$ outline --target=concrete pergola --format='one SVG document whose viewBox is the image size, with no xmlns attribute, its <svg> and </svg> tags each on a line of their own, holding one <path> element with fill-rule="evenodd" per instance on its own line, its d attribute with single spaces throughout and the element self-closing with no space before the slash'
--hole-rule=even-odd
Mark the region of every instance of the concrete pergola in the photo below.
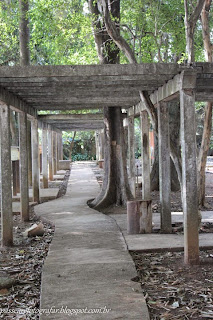
<svg viewBox="0 0 213 320">
<path fill-rule="evenodd" d="M 147 91 L 158 112 L 159 126 L 160 180 L 161 210 L 162 224 L 167 224 L 171 216 L 170 201 L 169 142 L 168 111 L 167 102 L 176 99 L 180 99 L 181 121 L 182 134 L 181 138 L 183 177 L 183 199 L 185 246 L 185 261 L 192 263 L 198 260 L 199 245 L 198 240 L 197 217 L 198 210 L 197 203 L 197 187 L 195 109 L 194 105 L 195 101 L 213 101 L 213 64 L 207 63 L 197 63 L 191 66 L 185 66 L 174 64 L 155 63 L 155 64 L 121 65 L 62 66 L 0 67 L 0 107 L 1 135 L 1 172 L 2 190 L 1 210 L 2 214 L 2 245 L 9 245 L 13 244 L 12 225 L 11 161 L 10 150 L 10 109 L 14 110 L 19 113 L 21 210 L 22 220 L 28 220 L 28 174 L 29 144 L 27 131 L 29 120 L 31 125 L 32 165 L 32 173 L 34 201 L 39 202 L 39 174 L 38 151 L 38 122 L 42 123 L 43 159 L 43 170 L 47 173 L 47 165 L 49 160 L 49 178 L 51 178 L 53 167 L 57 168 L 57 161 L 61 156 L 61 130 L 71 130 L 94 129 L 99 130 L 103 128 L 103 120 L 96 114 L 95 118 L 91 115 L 82 115 L 81 119 L 75 115 L 62 115 L 38 116 L 37 112 L 41 110 L 64 110 L 97 109 L 104 107 L 120 107 L 127 110 L 129 131 L 129 145 L 134 145 L 133 117 L 139 113 L 141 118 L 143 162 L 142 166 L 143 186 L 143 199 L 150 199 L 150 166 L 148 146 L 143 137 L 148 136 L 149 122 L 145 101 L 141 102 L 139 91 Z M 130 156 L 130 179 L 134 179 L 133 166 L 133 152 Z M 44 186 L 47 185 L 48 174 L 44 174 Z M 49 149 L 47 159 L 47 144 Z"/>
</svg>

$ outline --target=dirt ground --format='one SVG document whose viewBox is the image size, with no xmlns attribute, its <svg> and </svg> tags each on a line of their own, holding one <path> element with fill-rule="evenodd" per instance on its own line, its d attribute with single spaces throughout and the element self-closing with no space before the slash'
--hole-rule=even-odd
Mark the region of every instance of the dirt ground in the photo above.
<svg viewBox="0 0 213 320">
<path fill-rule="evenodd" d="M 22 233 L 34 223 L 39 223 L 40 221 L 34 214 L 33 206 L 30 209 L 30 222 L 22 222 L 19 215 L 14 216 L 14 246 L 11 248 L 1 248 L 0 250 L 0 319 L 5 319 L 34 320 L 38 320 L 39 316 L 36 313 L 40 306 L 40 293 L 42 269 L 45 259 L 48 253 L 50 243 L 51 243 L 54 233 L 54 226 L 51 224 L 42 222 L 44 227 L 44 235 L 40 237 L 24 238 Z M 59 187 L 59 191 L 57 197 L 63 196 L 66 192 L 67 185 L 70 173 L 71 172 L 67 171 L 64 178 Z M 1 278 L 5 278 L 9 279 L 13 282 L 12 286 L 4 286 L 1 280 Z M 35 308 L 35 312 L 28 314 L 27 312 Z M 50 187 L 55 187 L 54 181 L 50 183 Z M 4 312 L 1 311 L 4 308 Z M 12 314 L 11 311 L 15 311 Z"/>
<path fill-rule="evenodd" d="M 183 252 L 151 253 L 144 253 L 132 252 L 132 257 L 135 263 L 138 275 L 133 281 L 140 282 L 147 304 L 150 314 L 150 318 L 153 320 L 158 320 L 179 319 L 183 320 L 191 319 L 195 320 L 200 319 L 213 319 L 213 250 L 201 251 L 200 257 L 201 256 L 200 264 L 195 266 L 186 266 L 183 262 Z"/>
</svg>

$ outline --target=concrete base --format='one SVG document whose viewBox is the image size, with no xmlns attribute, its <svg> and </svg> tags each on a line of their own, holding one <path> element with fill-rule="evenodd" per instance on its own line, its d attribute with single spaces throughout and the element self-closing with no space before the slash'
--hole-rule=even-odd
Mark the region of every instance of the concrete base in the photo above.
<svg viewBox="0 0 213 320">
<path fill-rule="evenodd" d="M 49 188 L 47 189 L 40 189 L 40 196 L 41 202 L 44 201 L 46 201 L 56 199 L 59 189 L 57 188 Z M 17 196 L 13 196 L 13 202 L 19 202 L 20 200 L 20 194 L 17 194 Z M 31 202 L 33 201 L 32 190 L 31 188 L 29 191 L 29 201 Z"/>
<path fill-rule="evenodd" d="M 149 316 L 146 304 L 139 284 L 129 280 L 137 275 L 134 264 L 127 250 L 123 237 L 114 220 L 92 209 L 87 206 L 87 200 L 95 197 L 100 190 L 96 178 L 87 164 L 74 163 L 72 166 L 71 176 L 69 181 L 66 195 L 64 197 L 36 206 L 35 209 L 36 214 L 54 222 L 56 228 L 54 237 L 50 247 L 50 250 L 44 265 L 42 277 L 41 302 L 41 308 L 50 309 L 51 305 L 55 308 L 82 309 L 106 308 L 111 310 L 107 313 L 92 314 L 86 313 L 82 313 L 78 314 L 78 319 L 93 320 L 112 320 L 116 319 L 141 320 L 148 320 Z M 70 317 L 66 314 L 55 314 L 42 314 L 40 320 L 68 319 Z"/>
<path fill-rule="evenodd" d="M 59 160 L 59 170 L 69 170 L 70 168 L 71 161 L 69 160 Z"/>
<path fill-rule="evenodd" d="M 13 210 L 13 214 L 16 215 L 20 214 L 20 202 L 13 202 L 12 205 Z M 36 203 L 34 202 L 30 202 L 29 205 L 30 207 L 36 205 Z"/>
<path fill-rule="evenodd" d="M 127 218 L 126 214 L 115 214 L 110 217 L 114 218 L 121 229 L 124 237 L 127 244 L 128 250 L 133 251 L 149 252 L 168 251 L 176 251 L 183 250 L 184 246 L 184 240 L 183 235 L 171 234 L 149 234 L 127 235 Z M 204 233 L 199 235 L 200 248 L 213 248 L 212 233 Z M 202 213 L 202 222 L 213 222 L 213 211 L 206 211 Z M 172 212 L 172 222 L 183 222 L 183 212 Z M 153 216 L 154 227 L 156 228 L 160 227 L 160 213 L 154 213 Z"/>
</svg>

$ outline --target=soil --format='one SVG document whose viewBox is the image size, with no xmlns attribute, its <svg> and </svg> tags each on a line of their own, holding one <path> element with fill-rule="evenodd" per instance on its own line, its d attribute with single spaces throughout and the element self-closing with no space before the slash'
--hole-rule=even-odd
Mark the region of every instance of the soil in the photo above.
<svg viewBox="0 0 213 320">
<path fill-rule="evenodd" d="M 132 252 L 131 254 L 136 266 L 138 276 L 132 279 L 134 281 L 140 282 L 146 300 L 150 315 L 150 319 L 154 320 L 182 319 L 180 320 L 191 319 L 195 320 L 200 319 L 213 319 L 213 250 L 208 250 L 204 251 L 201 251 L 200 265 L 190 266 L 183 265 L 183 252 L 149 253 L 144 253 Z"/>
<path fill-rule="evenodd" d="M 32 225 L 32 224 L 41 222 L 34 214 L 34 208 L 30 207 L 30 222 L 22 222 L 19 215 L 14 215 L 14 246 L 10 248 L 0 248 L 0 277 L 8 278 L 14 280 L 14 285 L 9 288 L 1 288 L 0 291 L 0 319 L 38 320 L 39 318 L 38 312 L 40 305 L 40 293 L 42 269 L 43 264 L 48 252 L 54 233 L 54 226 L 50 223 L 41 221 L 44 227 L 44 235 L 39 237 L 24 238 L 22 233 Z M 63 196 L 66 192 L 70 171 L 67 171 L 64 178 L 59 187 L 59 191 L 57 197 Z M 51 187 L 55 187 L 54 180 L 51 184 Z M 30 314 L 26 313 L 30 308 Z M 36 310 L 32 313 L 32 309 Z M 1 311 L 4 308 L 4 312 Z M 11 311 L 15 311 L 12 314 Z"/>
</svg>

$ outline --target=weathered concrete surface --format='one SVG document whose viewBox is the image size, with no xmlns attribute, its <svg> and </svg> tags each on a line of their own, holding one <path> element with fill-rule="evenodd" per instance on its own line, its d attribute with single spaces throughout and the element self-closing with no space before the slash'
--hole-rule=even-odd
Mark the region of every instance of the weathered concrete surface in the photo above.
<svg viewBox="0 0 213 320">
<path fill-rule="evenodd" d="M 99 191 L 99 186 L 91 170 L 86 163 L 82 164 L 73 164 L 70 178 L 66 195 L 56 200 L 36 206 L 35 209 L 36 214 L 40 215 L 54 222 L 56 228 L 54 237 L 50 247 L 49 253 L 44 265 L 42 277 L 41 304 L 41 308 L 62 307 L 72 309 L 82 309 L 86 308 L 90 309 L 107 307 L 111 312 L 102 314 L 78 314 L 78 319 L 104 319 L 108 320 L 113 319 L 149 319 L 147 308 L 142 294 L 139 285 L 131 280 L 136 274 L 135 268 L 132 260 L 128 252 L 123 238 L 114 220 L 92 209 L 87 206 L 87 200 L 94 197 Z M 71 317 L 66 314 L 42 314 L 40 320 L 53 319 L 68 319 Z"/>
<path fill-rule="evenodd" d="M 127 235 L 127 216 L 124 214 L 115 214 L 110 216 L 116 221 L 122 231 L 124 237 L 127 244 L 128 249 L 132 251 L 142 251 L 146 252 L 171 250 L 172 251 L 179 250 L 183 250 L 184 242 L 183 235 L 171 234 L 149 234 Z M 199 235 L 199 240 L 200 248 L 213 248 L 213 237 L 212 233 L 204 233 Z M 213 211 L 206 211 L 202 213 L 202 222 L 213 222 Z M 183 222 L 183 212 L 172 212 L 172 222 Z M 153 217 L 154 227 L 160 227 L 160 214 L 154 212 Z"/>
<path fill-rule="evenodd" d="M 40 189 L 40 201 L 46 201 L 56 199 L 59 189 L 60 188 L 49 188 L 47 189 Z M 29 201 L 32 202 L 33 200 L 33 191 L 31 188 L 29 191 Z M 21 201 L 20 200 L 20 194 L 17 194 L 17 196 L 13 196 L 13 202 Z"/>
</svg>

